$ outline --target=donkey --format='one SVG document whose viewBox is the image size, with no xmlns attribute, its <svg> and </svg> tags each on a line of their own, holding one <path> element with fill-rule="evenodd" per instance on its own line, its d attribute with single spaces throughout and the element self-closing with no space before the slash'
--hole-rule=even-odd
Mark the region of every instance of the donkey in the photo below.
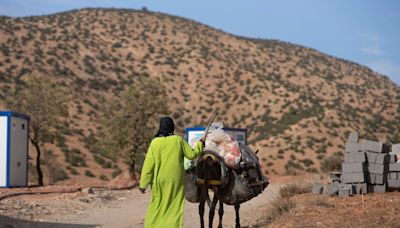
<svg viewBox="0 0 400 228">
<path fill-rule="evenodd" d="M 200 218 L 201 228 L 204 228 L 204 211 L 206 200 L 208 203 L 210 208 L 209 215 L 209 227 L 212 228 L 215 211 L 216 206 L 219 200 L 219 223 L 218 227 L 222 228 L 223 206 L 223 202 L 221 198 L 222 189 L 226 186 L 228 179 L 226 175 L 228 174 L 227 169 L 228 169 L 222 157 L 212 151 L 204 151 L 204 154 L 198 159 L 196 167 L 197 167 L 196 172 L 198 179 L 198 183 L 200 187 L 199 204 L 199 212 Z M 239 218 L 239 206 L 235 206 L 236 214 L 236 227 L 240 227 Z M 214 193 L 212 201 L 210 201 L 208 192 L 210 188 Z"/>
<path fill-rule="evenodd" d="M 239 214 L 240 204 L 247 201 L 256 196 L 263 191 L 268 184 L 267 180 L 261 173 L 258 163 L 258 159 L 255 154 L 251 152 L 247 147 L 241 146 L 241 152 L 243 156 L 256 160 L 257 164 L 251 166 L 251 170 L 255 169 L 256 171 L 257 180 L 247 177 L 248 174 L 246 165 L 242 162 L 240 170 L 233 170 L 226 165 L 222 157 L 213 151 L 209 150 L 205 150 L 202 156 L 198 160 L 196 166 L 197 182 L 199 186 L 199 211 L 201 226 L 201 228 L 204 228 L 204 213 L 205 201 L 209 204 L 210 209 L 209 214 L 209 228 L 212 228 L 216 205 L 219 201 L 219 208 L 218 212 L 219 216 L 219 223 L 218 227 L 222 228 L 223 204 L 234 205 L 236 216 L 236 228 L 240 228 L 240 216 Z M 211 189 L 214 193 L 212 201 L 209 199 L 208 190 Z"/>
</svg>

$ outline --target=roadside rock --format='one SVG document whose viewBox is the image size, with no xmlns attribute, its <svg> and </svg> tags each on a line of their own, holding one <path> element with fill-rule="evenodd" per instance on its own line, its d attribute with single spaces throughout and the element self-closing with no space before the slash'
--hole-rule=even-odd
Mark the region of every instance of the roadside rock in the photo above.
<svg viewBox="0 0 400 228">
<path fill-rule="evenodd" d="M 112 189 L 128 189 L 136 187 L 139 183 L 138 178 L 139 175 L 137 173 L 132 177 L 129 171 L 130 170 L 126 170 L 109 182 L 107 186 Z"/>
<path fill-rule="evenodd" d="M 93 188 L 89 187 L 88 188 L 84 188 L 80 191 L 82 191 L 82 193 L 89 194 L 94 194 L 94 192 Z"/>
</svg>

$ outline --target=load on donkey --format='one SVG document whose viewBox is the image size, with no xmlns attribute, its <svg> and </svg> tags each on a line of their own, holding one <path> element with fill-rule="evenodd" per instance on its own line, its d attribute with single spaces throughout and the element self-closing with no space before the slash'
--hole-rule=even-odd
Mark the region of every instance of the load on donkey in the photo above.
<svg viewBox="0 0 400 228">
<path fill-rule="evenodd" d="M 225 132 L 221 123 L 215 123 L 211 124 L 213 117 L 205 131 L 206 139 L 205 148 L 202 156 L 195 161 L 192 161 L 191 166 L 186 170 L 185 192 L 185 196 L 188 201 L 194 203 L 199 203 L 199 211 L 201 227 L 204 228 L 204 209 L 206 201 L 210 207 L 209 220 L 209 227 L 212 227 L 216 206 L 219 200 L 219 227 L 222 227 L 223 204 L 234 205 L 236 213 L 236 228 L 240 227 L 239 210 L 241 204 L 255 197 L 263 191 L 268 186 L 268 178 L 262 175 L 258 157 L 250 148 L 237 142 L 234 138 Z M 214 195 L 212 200 L 210 200 L 209 193 L 209 189 L 213 191 Z"/>
</svg>

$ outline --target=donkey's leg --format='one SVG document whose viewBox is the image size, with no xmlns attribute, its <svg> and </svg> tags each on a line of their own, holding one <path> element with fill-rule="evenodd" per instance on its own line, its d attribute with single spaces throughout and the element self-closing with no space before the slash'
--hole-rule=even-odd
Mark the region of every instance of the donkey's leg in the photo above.
<svg viewBox="0 0 400 228">
<path fill-rule="evenodd" d="M 209 228 L 212 228 L 213 226 L 213 222 L 215 211 L 216 205 L 218 201 L 219 197 L 219 195 L 218 188 L 215 188 L 214 193 L 213 200 L 210 208 L 209 217 Z"/>
<path fill-rule="evenodd" d="M 236 228 L 240 228 L 240 222 L 239 213 L 240 205 L 235 205 L 234 208 L 235 208 L 236 216 Z"/>
<path fill-rule="evenodd" d="M 205 201 L 200 201 L 199 208 L 199 212 L 200 218 L 201 228 L 204 228 L 204 211 Z"/>
<path fill-rule="evenodd" d="M 222 228 L 222 219 L 224 212 L 223 205 L 223 203 L 220 198 L 219 203 L 219 212 L 218 210 L 219 216 L 219 224 L 218 228 Z"/>
</svg>

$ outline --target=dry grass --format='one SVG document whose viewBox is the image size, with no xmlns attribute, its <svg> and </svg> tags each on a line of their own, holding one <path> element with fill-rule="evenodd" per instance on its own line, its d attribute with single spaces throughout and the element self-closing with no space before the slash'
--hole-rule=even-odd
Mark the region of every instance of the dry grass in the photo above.
<svg viewBox="0 0 400 228">
<path fill-rule="evenodd" d="M 381 194 L 369 194 L 362 197 L 356 196 L 347 198 L 333 197 L 329 197 L 321 195 L 311 194 L 302 194 L 289 198 L 296 206 L 286 213 L 283 213 L 271 222 L 262 224 L 259 227 L 321 227 L 400 227 L 400 222 L 397 217 L 400 211 L 400 193 L 394 192 Z"/>
<path fill-rule="evenodd" d="M 311 192 L 312 187 L 311 183 L 291 183 L 281 188 L 279 193 L 282 198 L 289 198 L 295 195 L 300 194 L 307 193 Z"/>
</svg>

